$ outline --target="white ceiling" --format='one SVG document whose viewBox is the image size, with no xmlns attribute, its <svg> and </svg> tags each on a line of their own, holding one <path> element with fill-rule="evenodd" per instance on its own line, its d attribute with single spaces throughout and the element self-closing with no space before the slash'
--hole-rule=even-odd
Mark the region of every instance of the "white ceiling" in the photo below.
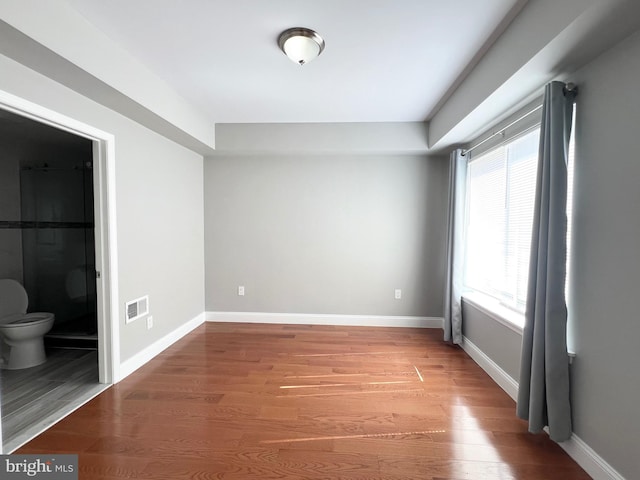
<svg viewBox="0 0 640 480">
<path fill-rule="evenodd" d="M 393 122 L 426 120 L 501 23 L 513 8 L 523 4 L 522 0 L 211 0 L 69 0 L 70 4 L 91 23 L 163 79 L 181 95 L 217 123 L 356 122 Z M 313 28 L 325 38 L 326 48 L 319 58 L 302 67 L 291 62 L 279 51 L 276 41 L 280 31 L 297 26 Z"/>
</svg>

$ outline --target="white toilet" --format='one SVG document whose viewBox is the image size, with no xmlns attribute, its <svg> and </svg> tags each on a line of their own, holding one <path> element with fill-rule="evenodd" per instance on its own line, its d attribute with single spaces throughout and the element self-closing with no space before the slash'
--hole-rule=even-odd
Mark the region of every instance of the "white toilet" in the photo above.
<svg viewBox="0 0 640 480">
<path fill-rule="evenodd" d="M 22 369 L 40 365 L 46 361 L 43 336 L 52 328 L 55 317 L 53 313 L 40 312 L 27 314 L 28 296 L 24 288 L 17 281 L 10 279 L 0 279 L 0 355 L 2 359 L 2 368 L 9 369 Z"/>
</svg>

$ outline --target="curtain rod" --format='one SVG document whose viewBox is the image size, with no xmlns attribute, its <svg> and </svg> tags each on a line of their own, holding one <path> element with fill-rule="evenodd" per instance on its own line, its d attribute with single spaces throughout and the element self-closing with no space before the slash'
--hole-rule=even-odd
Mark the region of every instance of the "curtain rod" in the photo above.
<svg viewBox="0 0 640 480">
<path fill-rule="evenodd" d="M 470 152 L 496 137 L 496 136 L 504 134 L 505 131 L 525 118 L 531 115 L 542 108 L 541 104 L 530 111 L 524 114 L 518 118 L 501 129 L 495 132 L 485 139 L 472 147 L 463 151 L 460 155 L 465 156 Z"/>
<path fill-rule="evenodd" d="M 470 152 L 497 136 L 503 134 L 506 130 L 519 122 L 542 108 L 542 104 L 529 111 L 506 126 L 499 130 L 495 132 L 485 139 L 472 147 L 468 149 L 462 151 L 461 155 L 466 156 Z M 572 83 L 567 83 L 564 88 L 565 92 L 572 92 L 577 91 L 577 87 Z"/>
</svg>

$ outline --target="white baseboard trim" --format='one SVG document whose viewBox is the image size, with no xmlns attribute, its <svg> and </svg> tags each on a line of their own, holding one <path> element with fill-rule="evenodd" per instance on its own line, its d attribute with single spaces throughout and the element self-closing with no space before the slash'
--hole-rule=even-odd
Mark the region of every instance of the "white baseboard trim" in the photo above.
<svg viewBox="0 0 640 480">
<path fill-rule="evenodd" d="M 463 336 L 463 340 L 461 346 L 468 355 L 514 400 L 517 400 L 518 384 L 514 379 L 472 342 L 467 338 Z"/>
<path fill-rule="evenodd" d="M 601 457 L 587 444 L 579 437 L 574 433 L 570 439 L 558 444 L 595 480 L 624 480 L 626 479 Z"/>
<path fill-rule="evenodd" d="M 120 364 L 120 373 L 118 381 L 122 380 L 135 371 L 144 365 L 167 348 L 199 326 L 203 324 L 207 315 L 203 312 L 158 340 L 130 358 Z"/>
<path fill-rule="evenodd" d="M 621 475 L 578 436 L 574 434 L 570 439 L 559 444 L 568 454 L 579 465 L 595 480 L 625 480 L 625 478 Z M 517 400 L 518 384 L 515 380 L 473 343 L 468 338 L 463 337 L 462 347 L 467 354 L 515 401 Z"/>
<path fill-rule="evenodd" d="M 438 317 L 396 316 L 315 314 L 273 313 L 257 312 L 206 312 L 206 321 L 211 322 L 263 323 L 284 324 L 302 324 L 325 325 L 354 326 L 400 327 L 435 328 L 443 328 L 443 319 Z"/>
</svg>

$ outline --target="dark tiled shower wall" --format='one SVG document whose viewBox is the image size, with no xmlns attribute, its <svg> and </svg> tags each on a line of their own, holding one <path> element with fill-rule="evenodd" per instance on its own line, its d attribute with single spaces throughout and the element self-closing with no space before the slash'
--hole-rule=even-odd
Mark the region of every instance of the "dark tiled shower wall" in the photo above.
<svg viewBox="0 0 640 480">
<path fill-rule="evenodd" d="M 90 222 L 57 222 L 35 221 L 0 221 L 0 229 L 42 229 L 65 228 L 93 228 L 94 224 Z"/>
</svg>

